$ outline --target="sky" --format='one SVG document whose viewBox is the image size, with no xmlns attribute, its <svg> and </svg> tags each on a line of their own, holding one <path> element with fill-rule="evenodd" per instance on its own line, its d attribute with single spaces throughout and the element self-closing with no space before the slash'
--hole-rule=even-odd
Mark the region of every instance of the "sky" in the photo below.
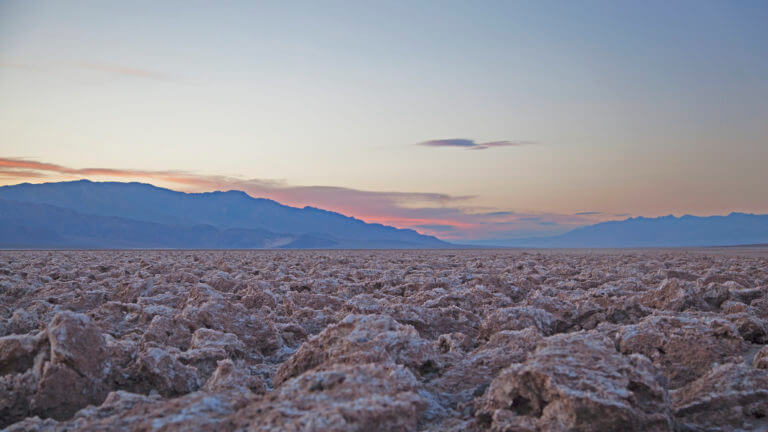
<svg viewBox="0 0 768 432">
<path fill-rule="evenodd" d="M 728 214 L 733 211 L 768 213 L 768 9 L 766 1 L 419 1 L 274 1 L 0 1 L 0 184 L 81 179 L 141 181 L 188 192 L 236 189 L 296 206 L 310 205 L 466 243 L 501 242 L 505 239 L 552 235 L 595 222 L 637 216 Z"/>
</svg>

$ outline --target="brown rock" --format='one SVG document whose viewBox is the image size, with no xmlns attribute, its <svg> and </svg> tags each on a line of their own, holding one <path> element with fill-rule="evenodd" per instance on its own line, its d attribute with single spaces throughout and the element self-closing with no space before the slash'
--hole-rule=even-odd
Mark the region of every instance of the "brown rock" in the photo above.
<svg viewBox="0 0 768 432">
<path fill-rule="evenodd" d="M 478 403 L 476 415 L 479 423 L 489 425 L 498 430 L 514 430 L 517 425 L 523 426 L 518 430 L 619 431 L 672 430 L 665 380 L 647 358 L 637 355 L 626 357 L 617 352 L 610 341 L 596 334 L 574 333 L 549 337 L 524 363 L 516 363 L 501 372 Z"/>
<path fill-rule="evenodd" d="M 105 340 L 98 328 L 87 316 L 69 311 L 63 311 L 56 314 L 46 330 L 50 348 L 49 361 L 42 363 L 46 358 L 39 357 L 41 371 L 37 390 L 30 400 L 30 412 L 43 417 L 52 417 L 56 419 L 67 419 L 78 410 L 90 404 L 100 404 L 109 392 L 105 385 L 105 380 L 112 371 L 112 364 L 109 358 Z"/>
<path fill-rule="evenodd" d="M 725 318 L 732 322 L 737 328 L 740 335 L 745 341 L 758 344 L 763 344 L 768 342 L 768 324 L 764 320 L 746 313 L 729 314 Z"/>
<path fill-rule="evenodd" d="M 30 400 L 36 391 L 38 378 L 31 370 L 21 374 L 12 374 L 0 375 L 0 428 L 2 428 L 27 417 L 30 413 Z"/>
<path fill-rule="evenodd" d="M 219 392 L 231 390 L 251 391 L 257 394 L 263 394 L 266 390 L 263 380 L 257 375 L 251 375 L 228 359 L 218 361 L 216 369 L 205 384 L 203 390 L 211 392 Z"/>
<path fill-rule="evenodd" d="M 123 392 L 112 392 L 100 407 L 89 407 L 80 411 L 70 420 L 59 422 L 30 418 L 13 426 L 10 430 L 15 432 L 28 431 L 53 431 L 58 432 L 81 431 L 98 431 L 103 432 L 123 430 L 176 432 L 187 431 L 213 431 L 231 430 L 225 423 L 227 417 L 233 414 L 248 401 L 238 392 L 213 394 L 202 392 L 197 392 L 165 401 L 157 398 Z"/>
<path fill-rule="evenodd" d="M 752 362 L 753 367 L 760 369 L 768 369 L 768 345 L 761 348 L 755 355 Z"/>
<path fill-rule="evenodd" d="M 298 351 L 279 368 L 274 378 L 277 385 L 310 369 L 324 364 L 345 363 L 365 363 L 389 361 L 406 366 L 419 375 L 433 374 L 440 367 L 439 356 L 434 346 L 420 338 L 416 330 L 411 326 L 403 325 L 386 315 L 349 315 L 337 324 L 330 326 L 318 335 L 305 342 Z"/>
<path fill-rule="evenodd" d="M 44 367 L 42 377 L 38 385 L 37 391 L 30 400 L 30 411 L 42 417 L 49 417 L 59 420 L 69 419 L 77 410 L 91 404 L 100 404 L 106 396 L 107 392 L 100 384 L 86 378 L 70 367 L 59 363 L 47 362 Z"/>
<path fill-rule="evenodd" d="M 742 352 L 746 349 L 746 345 L 735 326 L 727 320 L 709 317 L 702 317 L 681 314 L 676 316 L 651 315 L 638 324 L 623 327 L 617 334 L 617 345 L 620 351 L 625 354 L 640 353 L 651 359 L 664 373 L 670 381 L 670 388 L 678 388 L 700 377 L 712 368 L 714 364 L 740 360 Z"/>
<path fill-rule="evenodd" d="M 472 346 L 472 341 L 470 337 L 462 333 L 454 333 L 444 334 L 439 336 L 436 343 L 439 350 L 444 353 L 453 352 L 466 352 L 471 350 Z"/>
<path fill-rule="evenodd" d="M 644 306 L 660 310 L 677 311 L 682 311 L 700 306 L 699 299 L 695 290 L 695 285 L 681 281 L 677 279 L 665 279 L 657 289 L 650 290 L 639 296 L 639 302 Z"/>
<path fill-rule="evenodd" d="M 701 290 L 701 297 L 712 309 L 717 310 L 725 302 L 730 298 L 730 292 L 727 287 L 716 283 L 711 283 Z"/>
<path fill-rule="evenodd" d="M 108 358 L 105 340 L 97 326 L 85 315 L 64 311 L 57 314 L 49 325 L 47 331 L 50 348 L 51 363 L 67 365 L 79 375 L 95 381 L 103 380 L 110 372 L 111 365 Z"/>
<path fill-rule="evenodd" d="M 142 347 L 156 346 L 161 348 L 169 346 L 179 348 L 177 349 L 185 350 L 189 347 L 192 336 L 187 325 L 180 318 L 172 318 L 159 315 L 155 315 L 152 319 L 149 325 L 142 335 L 141 341 Z"/>
<path fill-rule="evenodd" d="M 464 357 L 450 362 L 440 377 L 429 383 L 428 387 L 445 399 L 447 403 L 458 411 L 462 412 L 471 407 L 467 404 L 475 397 L 481 395 L 501 370 L 513 363 L 523 362 L 543 338 L 537 329 L 532 328 L 516 331 L 504 330 L 494 334 L 489 341 L 468 354 Z"/>
<path fill-rule="evenodd" d="M 199 388 L 199 384 L 196 369 L 185 365 L 180 362 L 165 350 L 155 347 L 142 352 L 138 360 L 138 366 L 140 377 L 146 381 L 152 389 L 156 390 L 162 395 L 169 397 L 189 393 Z"/>
<path fill-rule="evenodd" d="M 228 358 L 226 351 L 218 347 L 206 347 L 204 348 L 192 349 L 179 353 L 176 357 L 182 364 L 193 367 L 200 382 L 205 382 L 210 376 L 216 368 L 218 361 Z"/>
<path fill-rule="evenodd" d="M 229 357 L 241 357 L 245 355 L 246 349 L 242 341 L 240 341 L 236 335 L 231 333 L 225 333 L 220 331 L 204 328 L 195 331 L 192 337 L 190 349 L 213 348 L 218 348 L 224 350 Z"/>
<path fill-rule="evenodd" d="M 335 365 L 305 373 L 284 383 L 280 388 L 260 401 L 253 402 L 230 419 L 236 430 L 261 431 L 288 430 L 347 431 L 415 431 L 428 404 L 419 394 L 419 382 L 407 368 L 390 363 Z"/>
<path fill-rule="evenodd" d="M 0 337 L 0 375 L 24 372 L 32 367 L 34 359 L 44 340 L 45 335 L 44 333 L 39 336 L 21 335 L 15 335 Z"/>
<path fill-rule="evenodd" d="M 235 303 L 222 299 L 205 301 L 198 307 L 187 305 L 182 314 L 182 318 L 192 323 L 195 328 L 207 328 L 223 332 L 234 334 L 252 350 L 267 355 L 275 352 L 280 346 L 278 334 L 272 322 L 261 320 L 259 316 L 252 314 L 240 303 Z"/>
<path fill-rule="evenodd" d="M 479 337 L 487 339 L 495 333 L 504 330 L 521 330 L 531 327 L 537 328 L 542 334 L 547 335 L 553 334 L 557 331 L 562 330 L 565 324 L 550 313 L 541 309 L 530 307 L 510 307 L 491 311 L 483 320 L 480 327 Z"/>
<path fill-rule="evenodd" d="M 724 364 L 713 369 L 699 379 L 672 393 L 672 399 L 675 418 L 681 430 L 768 430 L 768 371 L 739 364 Z"/>
</svg>

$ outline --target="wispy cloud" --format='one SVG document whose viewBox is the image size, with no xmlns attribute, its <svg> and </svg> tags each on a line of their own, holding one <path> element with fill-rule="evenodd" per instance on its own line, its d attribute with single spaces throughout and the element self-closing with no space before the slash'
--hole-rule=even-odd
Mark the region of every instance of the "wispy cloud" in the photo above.
<svg viewBox="0 0 768 432">
<path fill-rule="evenodd" d="M 5 68 L 25 70 L 53 71 L 71 69 L 101 73 L 117 76 L 132 78 L 166 81 L 178 80 L 177 76 L 159 71 L 140 67 L 93 62 L 69 63 L 43 64 L 7 61 L 0 61 L 0 68 Z"/>
<path fill-rule="evenodd" d="M 421 225 L 416 225 L 412 228 L 434 232 L 444 232 L 451 231 L 455 229 L 455 227 L 451 225 L 431 224 L 425 224 Z"/>
<path fill-rule="evenodd" d="M 592 211 L 585 211 L 583 212 L 579 212 L 573 214 L 575 215 L 598 215 L 603 214 L 602 212 Z"/>
<path fill-rule="evenodd" d="M 197 176 L 180 171 L 156 171 L 102 168 L 84 168 L 78 169 L 50 163 L 39 162 L 31 160 L 16 158 L 0 158 L 0 168 L 5 168 L 4 172 L 9 173 L 14 172 L 19 173 L 21 169 L 27 176 L 34 177 L 44 176 L 48 173 L 52 173 L 79 176 L 101 176 L 127 178 L 132 178 L 143 177 L 169 181 L 182 184 L 193 184 L 198 181 Z M 18 177 L 25 177 L 21 173 Z"/>
<path fill-rule="evenodd" d="M 0 67 L 2 68 L 23 69 L 21 70 L 28 69 L 34 69 L 37 68 L 33 65 L 23 63 L 9 62 L 4 62 L 0 61 Z"/>
<path fill-rule="evenodd" d="M 117 65 L 92 63 L 81 63 L 76 66 L 82 69 L 129 77 L 136 78 L 158 80 L 167 81 L 177 79 L 174 76 L 164 73 L 156 71 L 134 67 L 121 66 Z"/>
<path fill-rule="evenodd" d="M 539 220 L 538 225 L 543 226 L 557 226 L 558 224 L 557 222 L 551 221 L 540 221 Z"/>
<path fill-rule="evenodd" d="M 473 150 L 484 150 L 499 147 L 517 147 L 537 144 L 533 141 L 525 141 L 521 140 L 517 141 L 507 141 L 509 140 L 499 141 L 483 142 L 479 143 L 472 139 L 458 138 L 452 138 L 450 139 L 443 139 L 431 140 L 418 143 L 415 145 L 430 147 L 455 147 Z"/>
<path fill-rule="evenodd" d="M 507 236 L 514 232 L 546 235 L 593 223 L 605 217 L 598 215 L 585 215 L 517 212 L 505 209 L 479 208 L 471 206 L 473 196 L 423 192 L 372 191 L 341 187 L 317 185 L 292 185 L 284 181 L 269 179 L 251 179 L 227 176 L 207 175 L 185 171 L 100 168 L 78 168 L 21 158 L 0 158 L 0 179 L 7 179 L 5 183 L 24 181 L 55 181 L 79 179 L 141 181 L 188 192 L 203 192 L 219 190 L 241 190 L 252 196 L 272 199 L 284 204 L 301 207 L 312 206 L 356 217 L 369 222 L 376 222 L 404 228 L 409 228 L 450 240 L 463 240 L 497 238 L 501 235 Z"/>
</svg>

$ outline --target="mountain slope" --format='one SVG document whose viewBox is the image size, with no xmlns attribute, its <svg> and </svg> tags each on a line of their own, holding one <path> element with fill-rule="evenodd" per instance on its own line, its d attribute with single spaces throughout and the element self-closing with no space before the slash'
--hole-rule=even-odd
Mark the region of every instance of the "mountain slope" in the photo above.
<svg viewBox="0 0 768 432">
<path fill-rule="evenodd" d="M 9 248 L 204 248 L 208 249 L 225 248 L 263 248 L 286 247 L 301 239 L 291 235 L 278 234 L 263 230 L 229 229 L 221 230 L 209 225 L 199 225 L 188 227 L 172 226 L 117 217 L 85 215 L 68 209 L 42 204 L 26 203 L 0 199 L 0 247 Z"/>
<path fill-rule="evenodd" d="M 667 216 L 655 218 L 636 217 L 620 221 L 610 221 L 575 229 L 559 236 L 544 238 L 533 238 L 511 241 L 511 246 L 528 247 L 656 247 L 689 246 L 720 246 L 764 243 L 768 242 L 768 215 L 761 215 L 738 213 L 732 213 L 726 216 L 711 216 L 705 217 L 686 215 L 681 217 Z"/>
<path fill-rule="evenodd" d="M 83 180 L 72 182 L 15 185 L 0 187 L 0 199 L 6 200 L 6 209 L 13 202 L 48 206 L 39 218 L 34 218 L 40 230 L 47 227 L 70 228 L 45 220 L 44 216 L 56 217 L 67 214 L 75 226 L 92 217 L 120 219 L 122 229 L 135 231 L 139 237 L 142 229 L 158 232 L 157 227 L 179 237 L 172 241 L 166 236 L 167 243 L 152 240 L 152 246 L 126 246 L 121 239 L 110 237 L 115 245 L 102 247 L 294 247 L 386 248 L 445 247 L 449 244 L 434 237 L 422 235 L 415 231 L 368 223 L 336 213 L 310 207 L 298 208 L 283 205 L 269 199 L 255 199 L 240 191 L 201 193 L 184 193 L 140 183 L 96 182 Z M 217 240 L 211 240 L 202 227 L 215 230 Z M 109 219 L 94 219 L 90 222 L 101 228 Z M 244 246 L 237 237 L 241 234 L 249 239 Z M 75 214 L 61 213 L 67 209 Z M 138 221 L 146 224 L 138 227 Z M 144 239 L 142 245 L 150 240 Z"/>
</svg>

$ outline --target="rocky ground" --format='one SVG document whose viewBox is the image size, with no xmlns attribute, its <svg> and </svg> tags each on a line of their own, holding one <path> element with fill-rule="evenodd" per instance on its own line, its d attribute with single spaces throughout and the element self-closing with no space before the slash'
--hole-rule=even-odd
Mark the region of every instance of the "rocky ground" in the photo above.
<svg viewBox="0 0 768 432">
<path fill-rule="evenodd" d="M 765 430 L 768 426 L 768 286 L 768 255 L 667 250 L 606 252 L 437 251 L 146 252 L 0 252 L 0 426 L 10 431 L 215 430 L 401 431 L 678 430 Z"/>
</svg>

